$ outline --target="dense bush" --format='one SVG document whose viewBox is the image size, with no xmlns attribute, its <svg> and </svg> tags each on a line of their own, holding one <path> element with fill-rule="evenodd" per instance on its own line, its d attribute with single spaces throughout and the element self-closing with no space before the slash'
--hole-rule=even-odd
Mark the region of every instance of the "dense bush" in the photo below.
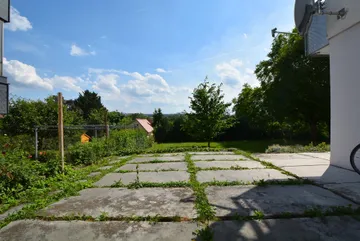
<svg viewBox="0 0 360 241">
<path fill-rule="evenodd" d="M 127 130 L 121 130 L 111 131 L 109 139 L 103 138 L 94 138 L 91 142 L 87 143 L 78 143 L 70 146 L 67 152 L 67 161 L 71 163 L 88 165 L 96 162 L 103 157 L 113 155 L 123 155 L 141 152 L 145 149 L 151 147 L 153 142 L 153 138 L 148 136 L 144 131 L 140 130 L 129 129 Z"/>
<path fill-rule="evenodd" d="M 41 186 L 44 179 L 50 176 L 56 175 L 59 170 L 59 164 L 58 159 L 50 159 L 46 162 L 42 163 L 39 161 L 33 160 L 29 158 L 28 154 L 22 151 L 12 151 L 0 156 L 0 203 L 8 197 L 16 198 L 23 191 L 31 187 Z"/>
</svg>

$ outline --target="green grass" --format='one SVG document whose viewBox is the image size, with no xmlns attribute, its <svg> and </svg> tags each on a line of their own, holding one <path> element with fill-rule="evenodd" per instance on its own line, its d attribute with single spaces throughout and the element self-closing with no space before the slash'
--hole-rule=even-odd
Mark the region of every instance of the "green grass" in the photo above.
<svg viewBox="0 0 360 241">
<path fill-rule="evenodd" d="M 209 150 L 214 151 L 224 149 L 231 149 L 236 148 L 251 153 L 264 153 L 269 146 L 277 144 L 282 145 L 294 145 L 299 144 L 303 145 L 309 143 L 289 141 L 279 140 L 259 140 L 249 141 L 243 140 L 245 141 L 240 141 L 218 142 L 211 142 L 210 148 L 215 150 Z M 207 149 L 207 142 L 186 142 L 184 143 L 170 143 L 154 144 L 152 148 L 147 149 L 147 152 L 156 151 L 170 149 L 189 149 L 202 148 Z"/>
</svg>

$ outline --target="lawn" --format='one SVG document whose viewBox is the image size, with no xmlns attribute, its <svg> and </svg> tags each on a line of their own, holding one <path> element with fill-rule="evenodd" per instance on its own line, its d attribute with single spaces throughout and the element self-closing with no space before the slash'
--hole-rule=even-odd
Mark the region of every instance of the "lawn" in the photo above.
<svg viewBox="0 0 360 241">
<path fill-rule="evenodd" d="M 211 148 L 235 148 L 240 149 L 247 152 L 254 153 L 264 153 L 268 146 L 276 144 L 283 145 L 308 144 L 301 142 L 296 143 L 292 141 L 293 142 L 286 142 L 283 140 L 261 140 L 247 141 L 240 141 L 218 142 L 211 142 Z M 207 148 L 207 142 L 185 142 L 183 143 L 170 143 L 154 144 L 150 150 L 156 150 L 176 148 L 185 148 L 198 147 L 202 147 Z"/>
</svg>

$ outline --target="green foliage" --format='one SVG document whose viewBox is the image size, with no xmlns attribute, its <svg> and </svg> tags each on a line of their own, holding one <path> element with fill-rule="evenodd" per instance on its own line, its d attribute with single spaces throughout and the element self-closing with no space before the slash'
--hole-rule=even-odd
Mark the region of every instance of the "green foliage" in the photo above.
<svg viewBox="0 0 360 241">
<path fill-rule="evenodd" d="M 127 130 L 120 130 L 110 131 L 110 139 L 102 138 L 93 138 L 91 142 L 87 143 L 77 143 L 69 147 L 67 154 L 67 160 L 71 163 L 76 164 L 80 164 L 89 165 L 95 163 L 103 157 L 114 155 L 124 155 L 136 153 L 143 151 L 147 148 L 151 147 L 153 140 L 142 130 L 129 129 Z"/>
<path fill-rule="evenodd" d="M 233 125 L 232 117 L 231 119 L 226 109 L 232 104 L 223 102 L 224 96 L 221 90 L 221 85 L 217 86 L 215 84 L 211 84 L 206 80 L 198 86 L 198 87 L 194 89 L 192 98 L 190 96 L 190 108 L 192 112 L 186 114 L 186 121 L 184 127 L 190 134 L 201 140 L 204 140 L 208 142 L 208 147 L 210 147 L 210 143 L 212 140 L 226 129 Z"/>
<path fill-rule="evenodd" d="M 81 111 L 82 115 L 85 120 L 89 119 L 90 115 L 93 110 L 99 110 L 105 107 L 103 105 L 101 102 L 101 98 L 97 93 L 87 90 L 82 93 L 79 93 L 79 96 L 74 102 L 75 107 L 79 109 Z"/>
<path fill-rule="evenodd" d="M 328 57 L 313 58 L 305 55 L 304 50 L 304 39 L 295 33 L 294 35 L 280 35 L 274 39 L 271 51 L 268 55 L 268 59 L 261 62 L 257 65 L 255 72 L 257 77 L 261 82 L 261 88 L 264 92 L 264 102 L 269 113 L 279 121 L 283 121 L 293 123 L 300 121 L 306 124 L 311 133 L 313 141 L 317 141 L 318 133 L 318 128 L 321 123 L 325 123 L 329 129 L 330 113 L 330 82 L 329 59 Z"/>
</svg>

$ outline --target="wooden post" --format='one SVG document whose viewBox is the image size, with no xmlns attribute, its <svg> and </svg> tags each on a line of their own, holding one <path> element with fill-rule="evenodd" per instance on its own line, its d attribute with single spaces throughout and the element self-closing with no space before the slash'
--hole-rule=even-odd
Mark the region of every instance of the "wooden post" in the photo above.
<svg viewBox="0 0 360 241">
<path fill-rule="evenodd" d="M 105 108 L 105 122 L 106 134 L 106 138 L 109 138 L 109 132 L 108 117 L 108 112 Z"/>
<path fill-rule="evenodd" d="M 59 149 L 61 160 L 61 164 L 62 172 L 64 172 L 64 135 L 63 116 L 63 100 L 62 93 L 59 92 L 58 95 L 58 129 L 59 145 Z"/>
</svg>

